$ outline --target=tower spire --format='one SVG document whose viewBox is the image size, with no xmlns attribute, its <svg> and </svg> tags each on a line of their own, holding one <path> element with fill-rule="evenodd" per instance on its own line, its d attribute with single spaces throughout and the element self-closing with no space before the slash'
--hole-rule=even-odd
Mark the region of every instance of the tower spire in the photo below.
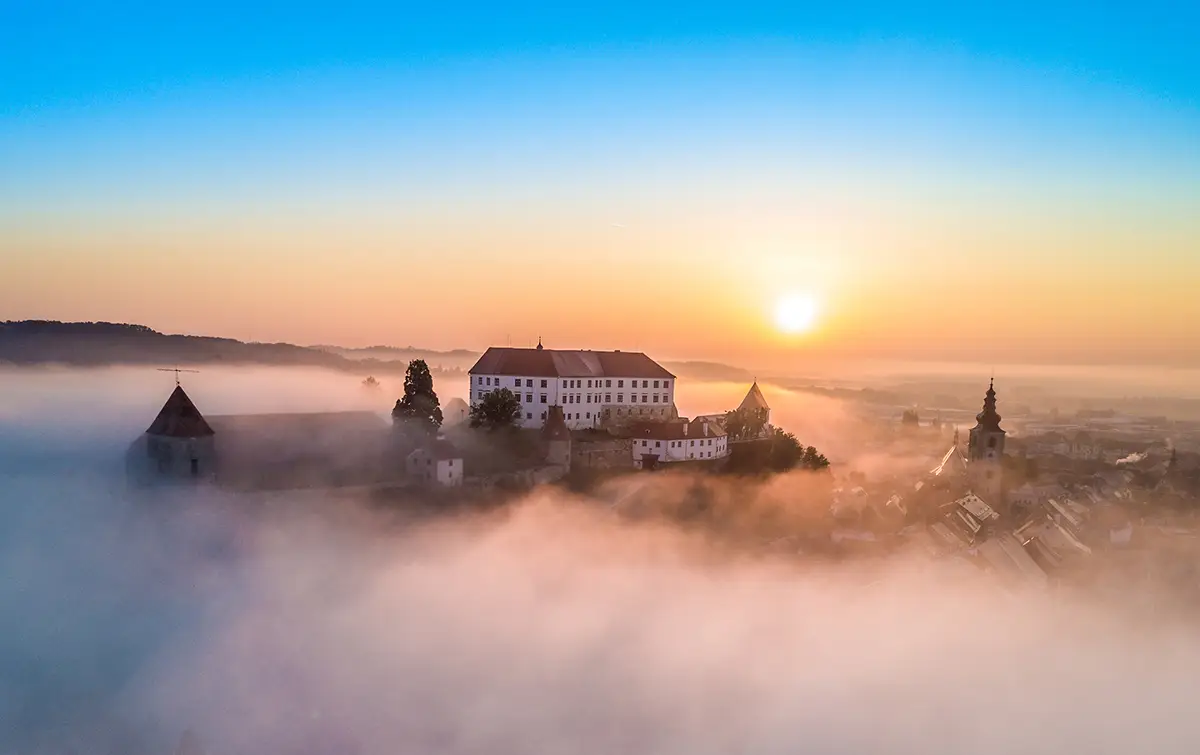
<svg viewBox="0 0 1200 755">
<path fill-rule="evenodd" d="M 540 335 L 538 338 L 538 342 L 536 348 L 536 350 L 543 350 L 543 348 L 542 339 Z"/>
</svg>

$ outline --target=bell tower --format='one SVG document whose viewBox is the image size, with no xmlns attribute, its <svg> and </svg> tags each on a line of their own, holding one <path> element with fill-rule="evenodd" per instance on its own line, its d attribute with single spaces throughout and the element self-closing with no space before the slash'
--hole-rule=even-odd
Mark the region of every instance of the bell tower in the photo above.
<svg viewBox="0 0 1200 755">
<path fill-rule="evenodd" d="M 993 379 L 985 396 L 983 408 L 976 418 L 978 423 L 969 432 L 968 455 L 971 481 L 974 491 L 991 506 L 998 511 L 1003 509 L 1003 461 L 1006 433 L 1000 426 L 1001 417 L 996 410 L 996 395 Z"/>
</svg>

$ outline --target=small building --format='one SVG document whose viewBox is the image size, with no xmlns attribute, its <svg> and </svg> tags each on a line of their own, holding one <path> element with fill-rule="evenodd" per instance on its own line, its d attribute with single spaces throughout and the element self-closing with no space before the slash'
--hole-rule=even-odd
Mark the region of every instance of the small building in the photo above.
<svg viewBox="0 0 1200 755">
<path fill-rule="evenodd" d="M 446 487 L 457 487 L 463 485 L 464 475 L 464 463 L 462 453 L 449 441 L 439 438 L 411 452 L 406 458 L 406 471 L 411 479 L 429 485 L 440 485 Z"/>
<path fill-rule="evenodd" d="M 470 410 L 470 406 L 461 398 L 455 397 L 450 399 L 444 407 L 442 407 L 443 421 L 442 426 L 446 428 L 457 426 L 465 423 L 469 420 Z"/>
<path fill-rule="evenodd" d="M 629 433 L 632 443 L 633 467 L 643 469 L 654 468 L 661 465 L 684 462 L 721 460 L 729 455 L 728 435 L 719 424 L 702 417 L 691 421 L 681 420 L 653 423 L 645 423 L 632 426 Z"/>
<path fill-rule="evenodd" d="M 126 454 L 127 473 L 131 481 L 142 484 L 211 482 L 216 478 L 217 456 L 214 431 L 181 386 L 177 384 L 158 414 L 142 436 L 132 443 Z"/>
</svg>

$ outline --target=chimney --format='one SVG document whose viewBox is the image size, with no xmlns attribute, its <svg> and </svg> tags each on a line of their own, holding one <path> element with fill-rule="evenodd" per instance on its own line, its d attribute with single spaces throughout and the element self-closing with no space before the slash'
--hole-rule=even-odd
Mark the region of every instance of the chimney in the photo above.
<svg viewBox="0 0 1200 755">
<path fill-rule="evenodd" d="M 703 432 L 705 436 L 709 436 L 709 424 L 706 420 L 703 423 Z"/>
<path fill-rule="evenodd" d="M 683 424 L 683 433 L 686 438 L 688 436 L 689 428 L 689 423 L 685 422 Z"/>
</svg>

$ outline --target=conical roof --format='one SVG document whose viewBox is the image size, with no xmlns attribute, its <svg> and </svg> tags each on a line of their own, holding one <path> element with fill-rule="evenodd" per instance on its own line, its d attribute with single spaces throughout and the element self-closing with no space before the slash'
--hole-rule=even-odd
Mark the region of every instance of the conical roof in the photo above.
<svg viewBox="0 0 1200 755">
<path fill-rule="evenodd" d="M 180 438 L 190 438 L 210 436 L 216 434 L 184 391 L 181 386 L 177 385 L 155 419 L 147 430 L 147 434 L 158 436 Z"/>
<path fill-rule="evenodd" d="M 563 409 L 559 406 L 550 406 L 547 417 L 542 429 L 542 437 L 548 441 L 561 440 L 569 440 L 571 437 L 570 432 L 565 423 Z"/>
<path fill-rule="evenodd" d="M 760 389 L 755 381 L 752 385 L 747 394 L 739 406 L 739 410 L 748 409 L 770 409 Z"/>
</svg>

